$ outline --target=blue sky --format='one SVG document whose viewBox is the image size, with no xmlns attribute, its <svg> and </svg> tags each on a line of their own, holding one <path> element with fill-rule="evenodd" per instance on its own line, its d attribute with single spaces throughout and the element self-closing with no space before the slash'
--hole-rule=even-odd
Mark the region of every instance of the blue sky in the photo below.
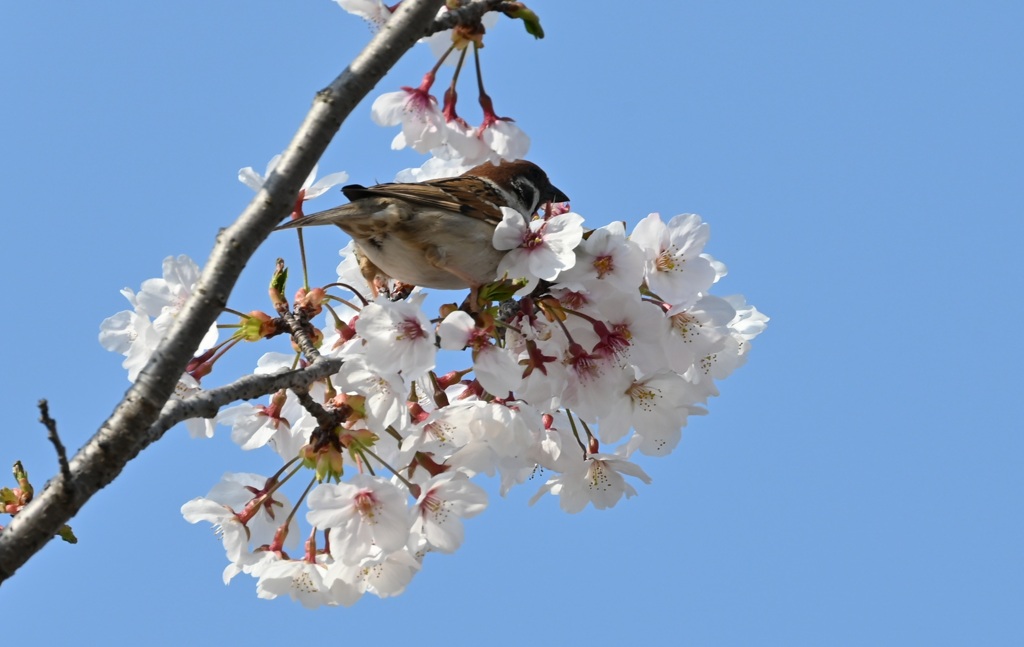
<svg viewBox="0 0 1024 647">
<path fill-rule="evenodd" d="M 731 269 L 718 294 L 742 293 L 773 319 L 745 367 L 723 383 L 707 417 L 692 419 L 675 454 L 641 462 L 655 482 L 613 510 L 567 516 L 550 499 L 528 508 L 529 485 L 467 523 L 467 542 L 455 556 L 434 556 L 404 596 L 311 613 L 286 600 L 259 601 L 250 579 L 222 586 L 223 551 L 206 528 L 183 522 L 178 507 L 209 489 L 225 471 L 269 471 L 275 458 L 236 450 L 225 433 L 205 443 L 176 430 L 140 456 L 72 521 L 80 544 L 51 543 L 0 589 L 11 643 L 104 640 L 107 644 L 270 643 L 336 631 L 344 641 L 418 640 L 424 644 L 529 644 L 858 645 L 1016 645 L 1024 643 L 1024 433 L 1018 407 L 1024 351 L 1013 330 L 1021 319 L 1024 128 L 1022 6 L 1014 3 L 586 3 L 535 1 L 549 38 L 536 43 L 511 22 L 495 27 L 484 51 L 486 82 L 499 114 L 511 116 L 534 138 L 530 158 L 545 167 L 590 225 L 695 211 L 712 224 L 709 251 Z M 327 0 L 312 2 L 9 4 L 0 11 L 3 177 L 8 225 L 1 242 L 8 276 L 2 465 L 24 460 L 38 486 L 56 467 L 34 403 L 45 396 L 70 449 L 86 442 L 128 386 L 119 359 L 96 342 L 99 321 L 125 307 L 118 290 L 158 275 L 163 257 L 185 253 L 203 262 L 218 228 L 231 222 L 252 195 L 235 177 L 239 167 L 263 165 L 285 146 L 314 97 L 369 39 L 369 28 Z M 422 158 L 388 150 L 394 131 L 371 124 L 368 101 L 358 108 L 321 161 L 322 172 L 346 170 L 355 182 L 385 181 Z M 271 238 L 252 261 L 231 305 L 261 307 L 269 268 L 277 256 L 296 259 L 290 239 Z M 432 62 L 422 47 L 408 56 L 378 90 L 416 84 Z M 325 276 L 334 269 L 342 236 L 325 230 L 310 243 Z M 468 86 L 459 105 L 475 118 Z M 343 202 L 336 193 L 317 200 L 322 208 Z M 250 367 L 260 348 L 238 362 Z"/>
</svg>

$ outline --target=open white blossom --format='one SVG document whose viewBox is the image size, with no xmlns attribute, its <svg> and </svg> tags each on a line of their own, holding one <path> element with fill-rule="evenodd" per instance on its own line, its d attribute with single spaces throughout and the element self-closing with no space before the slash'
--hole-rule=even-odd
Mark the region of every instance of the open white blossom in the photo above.
<svg viewBox="0 0 1024 647">
<path fill-rule="evenodd" d="M 409 511 L 405 501 L 405 495 L 395 485 L 381 478 L 357 474 L 350 482 L 335 484 L 322 484 L 312 491 L 308 498 L 309 511 L 306 520 L 317 528 L 329 531 L 331 553 L 334 558 L 350 565 L 358 563 L 378 549 L 386 554 L 402 549 L 408 541 L 410 529 Z"/>
<path fill-rule="evenodd" d="M 432 325 L 420 308 L 424 295 L 420 294 L 405 302 L 395 302 L 379 299 L 363 307 L 356 325 L 356 331 L 362 340 L 362 345 L 353 347 L 347 357 L 358 355 L 364 357 L 367 367 L 385 373 L 400 373 L 407 379 L 412 380 L 434 367 L 436 352 Z"/>
<path fill-rule="evenodd" d="M 204 497 L 196 497 L 182 506 L 181 511 L 184 518 L 191 523 L 205 521 L 213 524 L 218 535 L 222 538 L 229 560 L 233 563 L 240 563 L 249 545 L 258 545 L 271 542 L 278 528 L 284 523 L 290 508 L 287 499 L 277 493 L 257 495 L 256 492 L 263 492 L 267 484 L 267 478 L 257 474 L 239 473 L 229 473 Z M 292 536 L 297 535 L 297 528 L 293 526 Z"/>
<path fill-rule="evenodd" d="M 264 553 L 268 556 L 247 570 L 257 579 L 257 596 L 262 599 L 273 599 L 280 596 L 287 596 L 298 601 L 307 608 L 313 609 L 322 606 L 351 606 L 361 598 L 362 590 L 355 585 L 339 579 L 330 577 L 330 567 L 335 561 L 328 555 L 318 555 L 310 561 L 303 559 L 292 560 L 280 558 L 271 553 Z"/>
<path fill-rule="evenodd" d="M 324 194 L 332 188 L 347 181 L 349 175 L 343 171 L 330 174 L 316 181 L 316 176 L 319 164 L 315 164 L 300 189 L 300 202 L 313 199 Z M 282 155 L 275 155 L 267 164 L 264 174 L 260 174 L 251 167 L 246 167 L 239 170 L 238 175 L 239 181 L 255 191 L 261 190 L 263 186 L 280 161 Z"/>
<path fill-rule="evenodd" d="M 561 509 L 569 513 L 580 513 L 589 503 L 599 510 L 614 507 L 622 497 L 630 498 L 638 493 L 623 475 L 637 478 L 648 485 L 651 481 L 650 477 L 638 466 L 620 455 L 591 454 L 583 461 L 575 463 L 576 467 L 549 479 L 532 499 L 530 503 L 535 503 L 545 492 L 559 496 Z"/>
<path fill-rule="evenodd" d="M 608 396 L 614 400 L 606 413 L 599 418 L 599 428 L 602 441 L 612 443 L 624 437 L 631 427 L 648 442 L 639 448 L 644 454 L 664 455 L 670 452 L 678 443 L 689 412 L 690 394 L 686 380 L 678 374 L 670 371 L 661 371 L 644 377 L 634 365 L 632 379 L 628 372 L 620 374 L 624 378 L 618 388 L 612 390 Z"/>
<path fill-rule="evenodd" d="M 375 548 L 369 555 L 356 564 L 347 564 L 343 561 L 337 560 L 329 569 L 328 580 L 333 585 L 339 581 L 348 583 L 359 591 L 372 593 L 381 599 L 401 594 L 421 567 L 419 560 L 407 549 L 403 549 L 387 553 Z"/>
<path fill-rule="evenodd" d="M 498 119 L 490 123 L 486 123 L 478 135 L 486 146 L 495 153 L 499 158 L 509 160 L 523 159 L 528 153 L 531 142 L 529 136 L 510 119 Z"/>
<path fill-rule="evenodd" d="M 408 146 L 419 152 L 425 153 L 445 142 L 447 131 L 444 117 L 437 105 L 436 99 L 425 90 L 407 87 L 399 91 L 380 95 L 374 102 L 371 108 L 371 116 L 377 125 L 388 126 L 401 125 L 402 129 L 392 142 L 392 149 L 399 150 Z"/>
<path fill-rule="evenodd" d="M 421 486 L 421 492 L 414 507 L 415 520 L 411 529 L 413 533 L 421 535 L 426 543 L 431 549 L 447 553 L 454 552 L 462 543 L 465 534 L 461 519 L 475 516 L 487 507 L 487 496 L 483 489 L 471 482 L 465 474 L 457 471 L 449 471 L 432 478 Z"/>
<path fill-rule="evenodd" d="M 222 410 L 218 415 L 217 422 L 232 427 L 231 439 L 244 450 L 256 449 L 269 443 L 282 458 L 289 459 L 296 456 L 300 447 L 306 443 L 315 423 L 310 413 L 302 407 L 294 393 L 278 393 L 271 397 L 269 403 L 265 405 L 248 402 Z"/>
<path fill-rule="evenodd" d="M 384 433 L 387 427 L 393 425 L 404 426 L 408 418 L 408 412 L 404 401 L 409 388 L 402 376 L 396 373 L 387 373 L 377 370 L 371 370 L 364 357 L 356 356 L 348 360 L 337 375 L 336 382 L 339 389 L 365 395 L 366 412 L 369 428 L 378 433 Z"/>
<path fill-rule="evenodd" d="M 335 0 L 340 7 L 350 13 L 366 20 L 377 27 L 383 26 L 391 16 L 392 10 L 381 0 Z"/>
<path fill-rule="evenodd" d="M 496 226 L 492 243 L 497 250 L 510 250 L 502 259 L 497 270 L 498 276 L 506 276 L 513 279 L 526 279 L 529 283 L 516 294 L 523 295 L 533 290 L 539 280 L 554 280 L 562 271 L 573 267 L 576 259 L 574 249 L 583 237 L 582 216 L 571 212 L 545 219 L 541 218 L 528 221 L 524 215 L 508 207 L 502 207 L 503 220 Z"/>
<path fill-rule="evenodd" d="M 568 288 L 604 291 L 604 285 L 609 286 L 607 290 L 636 296 L 636 288 L 644 278 L 644 254 L 636 243 L 626 238 L 624 222 L 617 221 L 592 231 L 587 239 L 582 241 L 576 251 L 577 258 L 575 265 L 559 275 L 559 284 Z"/>
<path fill-rule="evenodd" d="M 672 305 L 683 307 L 689 306 L 714 283 L 716 273 L 709 260 L 700 255 L 710 235 L 708 226 L 695 214 L 684 214 L 673 217 L 666 225 L 657 213 L 652 213 L 638 224 L 629 239 L 638 244 L 646 256 L 645 279 L 651 291 Z"/>
<path fill-rule="evenodd" d="M 497 345 L 490 340 L 490 333 L 476 327 L 474 321 L 465 311 L 455 311 L 444 319 L 438 327 L 438 336 L 440 348 L 450 350 L 457 350 L 471 346 L 474 366 L 474 374 L 482 386 L 489 392 L 496 395 L 504 395 L 516 389 L 522 381 L 521 374 L 516 357 L 509 351 Z"/>
</svg>

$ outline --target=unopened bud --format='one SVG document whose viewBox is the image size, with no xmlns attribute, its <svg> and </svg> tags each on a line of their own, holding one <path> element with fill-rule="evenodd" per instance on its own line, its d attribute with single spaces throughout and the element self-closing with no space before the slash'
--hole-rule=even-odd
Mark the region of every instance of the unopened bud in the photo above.
<svg viewBox="0 0 1024 647">
<path fill-rule="evenodd" d="M 446 318 L 446 317 L 459 309 L 455 303 L 447 303 L 442 305 L 439 309 L 439 314 L 442 319 Z"/>
<path fill-rule="evenodd" d="M 278 258 L 275 267 L 275 271 L 273 275 L 268 289 L 268 293 L 272 304 L 276 312 L 286 312 L 288 309 L 288 304 L 285 295 L 285 289 L 288 271 L 282 258 Z"/>
<path fill-rule="evenodd" d="M 437 385 L 443 390 L 451 386 L 460 382 L 465 375 L 469 373 L 472 369 L 466 369 L 461 371 L 451 371 L 441 376 L 437 376 Z"/>
<path fill-rule="evenodd" d="M 199 355 L 193 358 L 186 366 L 185 372 L 198 381 L 212 372 L 216 349 L 210 349 Z"/>
<path fill-rule="evenodd" d="M 322 305 L 327 293 L 322 288 L 318 287 L 313 289 L 300 288 L 297 292 L 294 300 L 296 309 L 304 311 L 310 317 L 315 316 L 320 314 L 322 310 Z"/>
<path fill-rule="evenodd" d="M 414 423 L 419 423 L 425 420 L 430 414 L 417 402 L 407 402 L 407 407 L 410 414 L 411 420 Z"/>
</svg>

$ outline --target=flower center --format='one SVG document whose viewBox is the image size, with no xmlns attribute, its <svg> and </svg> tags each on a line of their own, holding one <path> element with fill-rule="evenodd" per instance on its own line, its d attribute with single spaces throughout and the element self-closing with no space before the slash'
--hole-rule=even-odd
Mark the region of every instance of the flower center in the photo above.
<svg viewBox="0 0 1024 647">
<path fill-rule="evenodd" d="M 695 329 L 701 326 L 695 319 L 686 313 L 678 313 L 670 317 L 672 327 L 684 340 L 689 341 L 691 337 L 696 335 L 698 331 Z"/>
<path fill-rule="evenodd" d="M 355 497 L 355 507 L 360 514 L 368 519 L 373 519 L 375 515 L 376 499 L 371 491 L 360 491 Z"/>
<path fill-rule="evenodd" d="M 635 406 L 649 412 L 654 408 L 656 399 L 660 397 L 660 393 L 645 384 L 639 383 L 633 383 L 626 392 Z"/>
<path fill-rule="evenodd" d="M 684 261 L 677 259 L 671 248 L 662 251 L 655 260 L 655 266 L 657 271 L 666 272 L 681 270 Z"/>
<path fill-rule="evenodd" d="M 422 338 L 426 336 L 425 332 L 420 326 L 418 321 L 411 319 L 406 319 L 396 326 L 398 333 L 397 340 L 414 340 Z"/>
<path fill-rule="evenodd" d="M 603 277 L 614 270 L 614 264 L 612 256 L 607 255 L 598 257 L 594 260 L 593 265 L 597 273 L 599 279 Z"/>
</svg>

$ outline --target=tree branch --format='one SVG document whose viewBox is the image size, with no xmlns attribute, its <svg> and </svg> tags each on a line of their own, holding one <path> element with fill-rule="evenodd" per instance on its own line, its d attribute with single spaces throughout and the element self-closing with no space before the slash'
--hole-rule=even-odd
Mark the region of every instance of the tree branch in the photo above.
<svg viewBox="0 0 1024 647">
<path fill-rule="evenodd" d="M 280 318 L 284 321 L 297 345 L 305 356 L 311 360 L 314 361 L 320 358 L 320 354 L 310 339 L 297 316 L 290 312 L 282 312 Z"/>
<path fill-rule="evenodd" d="M 166 408 L 169 414 L 193 405 L 175 403 L 165 406 L 200 340 L 222 310 L 245 264 L 275 226 L 293 207 L 300 186 L 348 115 L 397 61 L 419 38 L 436 28 L 433 19 L 444 0 L 405 0 L 384 27 L 337 79 L 315 96 L 314 104 L 264 186 L 232 225 L 221 231 L 192 296 L 138 378 L 99 430 L 70 462 L 71 478 L 56 478 L 0 532 L 0 583 L 7 579 L 34 554 L 100 489 L 110 483 L 130 460 L 164 432 L 154 431 Z M 484 0 L 453 13 L 486 10 L 491 0 Z"/>
<path fill-rule="evenodd" d="M 145 445 L 150 444 L 161 438 L 165 432 L 180 422 L 194 418 L 209 418 L 215 416 L 221 407 L 236 401 L 253 399 L 265 396 L 285 388 L 307 388 L 314 382 L 339 371 L 344 361 L 338 358 L 321 358 L 305 368 L 264 375 L 247 375 L 227 385 L 200 392 L 186 399 L 169 401 L 164 407 L 159 417 L 145 433 Z"/>
</svg>

